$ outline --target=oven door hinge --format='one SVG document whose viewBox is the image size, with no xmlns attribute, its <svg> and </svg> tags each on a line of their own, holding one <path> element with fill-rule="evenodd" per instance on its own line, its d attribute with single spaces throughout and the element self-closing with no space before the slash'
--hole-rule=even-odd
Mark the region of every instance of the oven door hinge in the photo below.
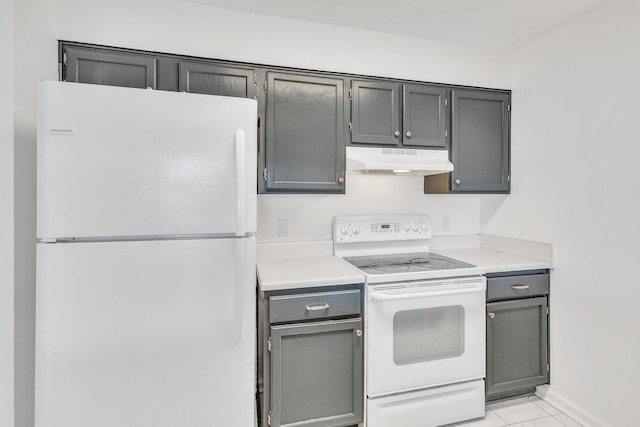
<svg viewBox="0 0 640 427">
<path fill-rule="evenodd" d="M 272 425 L 272 411 L 268 411 L 267 416 L 267 425 Z"/>
<path fill-rule="evenodd" d="M 270 336 L 267 341 L 267 348 L 270 353 L 272 350 L 272 339 Z"/>
</svg>

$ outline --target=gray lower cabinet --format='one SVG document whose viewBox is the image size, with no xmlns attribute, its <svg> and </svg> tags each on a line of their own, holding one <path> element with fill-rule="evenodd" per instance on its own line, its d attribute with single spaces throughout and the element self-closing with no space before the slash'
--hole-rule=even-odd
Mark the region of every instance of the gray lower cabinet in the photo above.
<svg viewBox="0 0 640 427">
<path fill-rule="evenodd" d="M 366 144 L 442 148 L 447 148 L 447 88 L 421 84 L 403 84 L 398 82 L 386 81 L 352 80 L 351 93 L 351 143 Z"/>
<path fill-rule="evenodd" d="M 257 76 L 254 70 L 250 68 L 241 68 L 229 67 L 201 62 L 181 61 L 178 63 L 179 69 L 179 90 L 184 92 L 235 97 L 250 98 L 254 98 L 255 88 L 257 84 Z"/>
<path fill-rule="evenodd" d="M 259 294 L 259 391 L 262 426 L 283 427 L 340 427 L 356 425 L 363 420 L 364 393 L 363 378 L 363 348 L 362 293 L 359 285 L 335 289 L 329 288 L 279 291 Z"/>
<path fill-rule="evenodd" d="M 540 273 L 488 278 L 487 328 L 486 400 L 493 400 L 534 390 L 535 386 L 547 383 L 549 379 L 548 344 L 548 301 L 549 273 Z"/>
<path fill-rule="evenodd" d="M 265 165 L 262 172 L 266 192 L 344 193 L 345 153 L 345 139 L 346 133 L 345 118 L 344 79 L 268 71 L 266 75 L 266 135 L 265 139 L 266 151 Z"/>
<path fill-rule="evenodd" d="M 154 56 L 123 52 L 77 47 L 65 47 L 63 59 L 65 66 L 64 80 L 74 82 L 138 88 L 149 88 L 156 89 L 157 60 Z"/>
</svg>

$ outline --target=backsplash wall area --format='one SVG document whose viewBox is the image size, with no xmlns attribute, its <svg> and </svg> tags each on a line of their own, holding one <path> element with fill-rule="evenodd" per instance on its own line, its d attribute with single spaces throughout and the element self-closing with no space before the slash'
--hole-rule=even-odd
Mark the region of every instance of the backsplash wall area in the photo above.
<svg viewBox="0 0 640 427">
<path fill-rule="evenodd" d="M 332 218 L 336 215 L 354 215 L 400 213 L 421 213 L 430 215 L 433 235 L 456 235 L 475 234 L 479 232 L 479 223 L 480 195 L 423 195 L 423 178 L 415 176 L 366 175 L 348 174 L 346 178 L 346 195 L 267 194 L 258 196 L 258 214 L 257 239 L 259 243 L 274 242 L 322 240 L 331 240 Z M 287 236 L 279 235 L 278 224 L 280 220 L 286 220 Z"/>
</svg>

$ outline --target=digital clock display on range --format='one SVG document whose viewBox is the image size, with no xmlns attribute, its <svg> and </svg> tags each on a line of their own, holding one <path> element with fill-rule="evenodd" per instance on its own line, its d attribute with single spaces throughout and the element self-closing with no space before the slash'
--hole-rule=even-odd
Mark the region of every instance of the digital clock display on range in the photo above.
<svg viewBox="0 0 640 427">
<path fill-rule="evenodd" d="M 381 229 L 389 229 L 391 228 L 390 224 L 382 224 L 380 225 Z"/>
</svg>

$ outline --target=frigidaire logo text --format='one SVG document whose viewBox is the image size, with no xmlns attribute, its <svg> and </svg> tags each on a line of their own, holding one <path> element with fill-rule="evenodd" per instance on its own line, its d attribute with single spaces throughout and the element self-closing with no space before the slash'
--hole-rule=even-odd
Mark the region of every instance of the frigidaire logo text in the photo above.
<svg viewBox="0 0 640 427">
<path fill-rule="evenodd" d="M 64 135 L 74 135 L 77 129 L 73 128 L 50 128 L 49 133 L 49 134 Z"/>
</svg>

